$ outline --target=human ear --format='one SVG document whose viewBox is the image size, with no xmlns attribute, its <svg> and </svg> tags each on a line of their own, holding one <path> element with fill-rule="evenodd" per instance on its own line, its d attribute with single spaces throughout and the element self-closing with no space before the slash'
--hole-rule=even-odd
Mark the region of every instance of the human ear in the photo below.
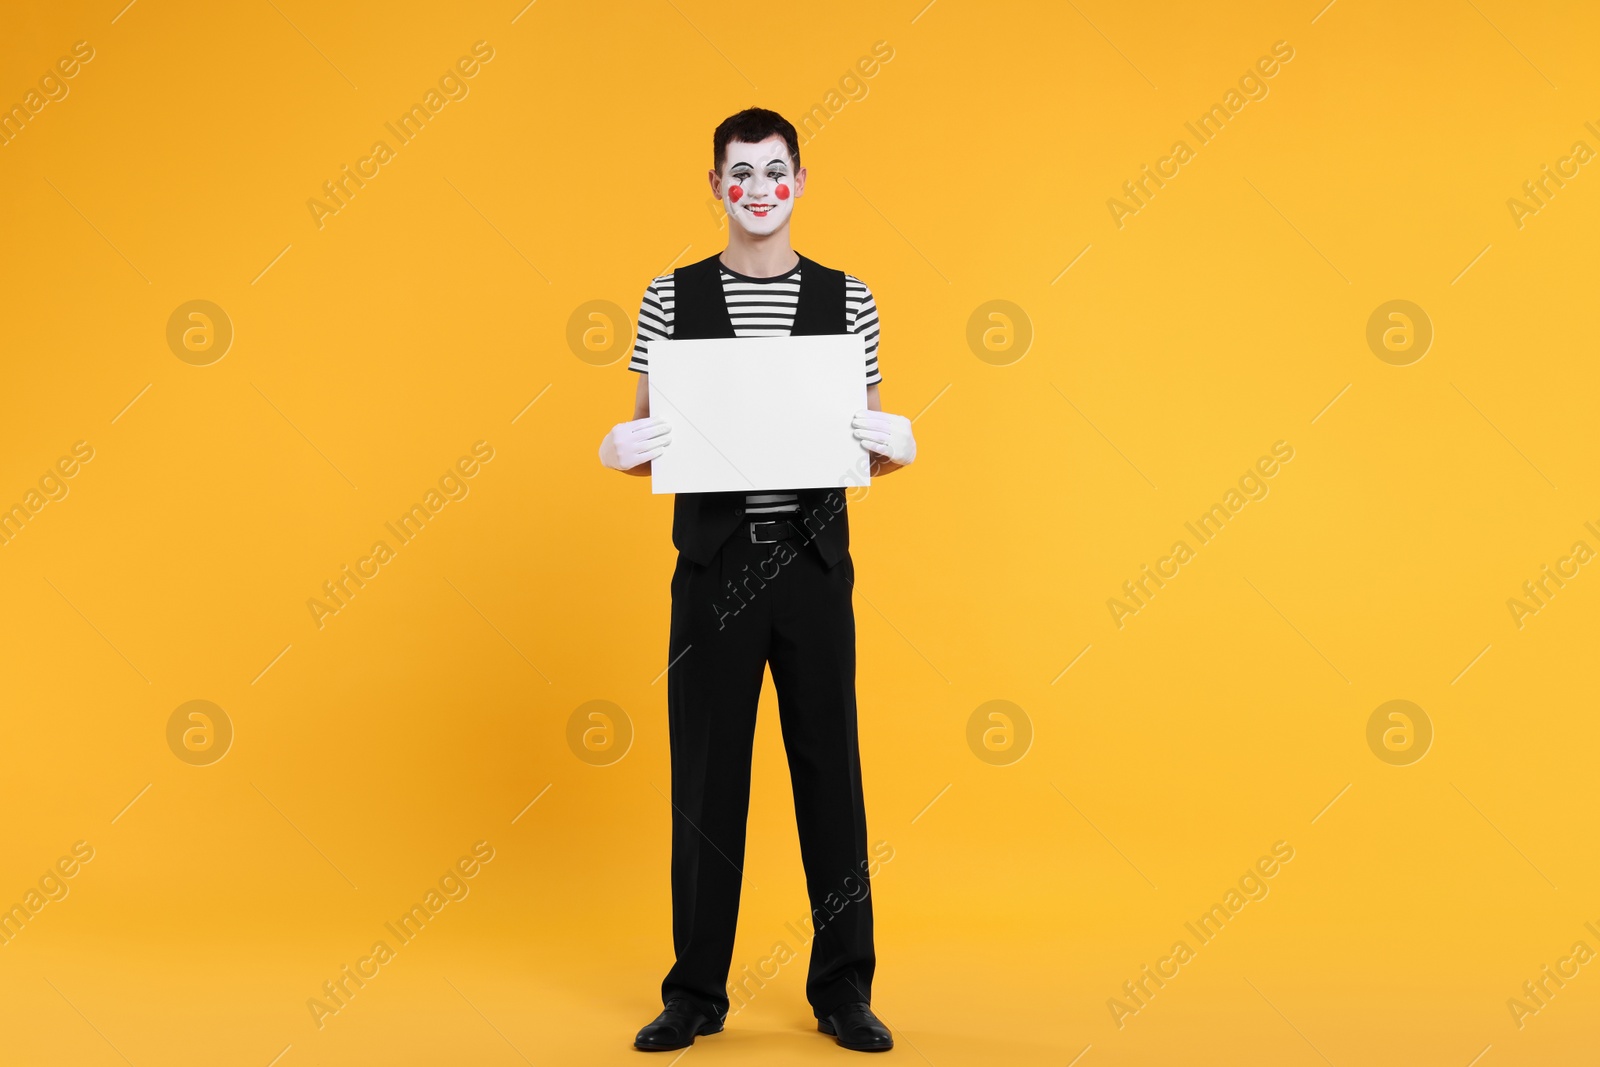
<svg viewBox="0 0 1600 1067">
<path fill-rule="evenodd" d="M 806 167 L 802 166 L 796 171 L 794 183 L 793 194 L 796 197 L 803 195 L 805 188 L 807 173 Z"/>
</svg>

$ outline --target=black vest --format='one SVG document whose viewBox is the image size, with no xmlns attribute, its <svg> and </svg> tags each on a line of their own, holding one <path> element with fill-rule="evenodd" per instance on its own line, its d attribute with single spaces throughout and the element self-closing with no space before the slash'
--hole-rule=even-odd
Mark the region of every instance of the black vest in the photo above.
<svg viewBox="0 0 1600 1067">
<path fill-rule="evenodd" d="M 675 496 L 672 536 L 674 545 L 685 557 L 703 566 L 709 565 L 716 553 L 744 519 L 745 491 L 710 493 L 680 493 Z M 736 336 L 722 287 L 718 254 L 675 270 L 674 339 L 732 338 Z M 801 278 L 793 335 L 849 333 L 845 274 L 800 256 Z M 806 535 L 813 538 L 824 561 L 830 568 L 845 556 L 848 548 L 848 521 L 845 495 L 839 488 L 796 489 L 800 511 L 794 518 L 803 522 Z"/>
</svg>

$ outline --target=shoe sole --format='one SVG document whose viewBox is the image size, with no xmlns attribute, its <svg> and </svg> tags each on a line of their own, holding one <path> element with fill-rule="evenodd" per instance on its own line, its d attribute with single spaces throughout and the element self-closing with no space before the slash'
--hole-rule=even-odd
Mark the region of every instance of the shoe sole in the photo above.
<svg viewBox="0 0 1600 1067">
<path fill-rule="evenodd" d="M 880 1045 L 862 1046 L 849 1044 L 838 1038 L 836 1031 L 825 1019 L 818 1019 L 818 1031 L 826 1035 L 835 1037 L 836 1043 L 845 1048 L 853 1051 L 878 1052 L 892 1050 L 894 1044 Z"/>
<path fill-rule="evenodd" d="M 724 1029 L 723 1023 L 717 1023 L 714 1028 L 703 1027 L 687 1042 L 683 1044 L 641 1044 L 636 1041 L 633 1045 L 633 1049 L 641 1051 L 673 1051 L 691 1046 L 694 1042 L 694 1038 L 719 1033 Z"/>
</svg>

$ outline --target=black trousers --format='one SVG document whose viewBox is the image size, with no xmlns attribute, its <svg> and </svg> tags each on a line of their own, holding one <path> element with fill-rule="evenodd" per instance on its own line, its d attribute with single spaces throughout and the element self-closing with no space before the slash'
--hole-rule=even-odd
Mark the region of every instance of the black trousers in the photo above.
<svg viewBox="0 0 1600 1067">
<path fill-rule="evenodd" d="M 673 576 L 668 693 L 673 808 L 671 869 L 675 963 L 662 984 L 663 999 L 686 995 L 722 1017 L 729 1008 L 728 982 L 742 885 L 755 719 L 765 668 L 771 666 L 793 791 L 797 825 L 813 920 L 807 998 L 819 1019 L 850 1001 L 869 1001 L 875 964 L 865 811 L 859 761 L 855 691 L 854 567 L 848 555 L 830 569 L 804 538 L 751 544 L 748 524 L 741 524 L 707 567 L 680 556 Z M 741 1004 L 774 974 L 759 975 L 768 947 L 736 980 Z M 788 925 L 777 936 L 796 954 L 803 950 Z"/>
</svg>

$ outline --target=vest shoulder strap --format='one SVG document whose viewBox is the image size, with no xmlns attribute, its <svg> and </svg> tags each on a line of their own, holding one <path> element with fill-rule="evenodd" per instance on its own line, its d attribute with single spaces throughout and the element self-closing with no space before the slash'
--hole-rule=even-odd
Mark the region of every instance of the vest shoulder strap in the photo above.
<svg viewBox="0 0 1600 1067">
<path fill-rule="evenodd" d="M 698 339 L 736 336 L 722 291 L 719 272 L 720 258 L 715 254 L 700 261 L 677 268 L 674 272 L 674 313 L 673 336 L 678 339 Z"/>
<path fill-rule="evenodd" d="M 848 310 L 845 273 L 822 265 L 798 253 L 801 270 L 801 286 L 795 321 L 791 331 L 793 335 L 835 334 L 848 332 Z"/>
</svg>

